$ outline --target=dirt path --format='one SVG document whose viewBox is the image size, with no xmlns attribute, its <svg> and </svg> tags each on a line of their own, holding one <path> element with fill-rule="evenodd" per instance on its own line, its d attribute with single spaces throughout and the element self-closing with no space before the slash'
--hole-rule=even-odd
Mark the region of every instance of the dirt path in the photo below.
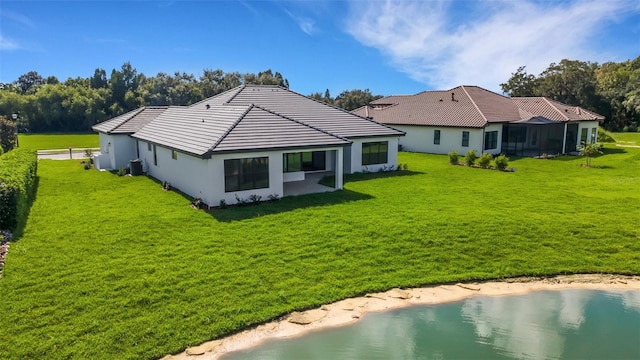
<svg viewBox="0 0 640 360">
<path fill-rule="evenodd" d="M 571 275 L 546 278 L 516 278 L 497 281 L 453 284 L 411 289 L 394 289 L 381 293 L 368 294 L 363 297 L 353 298 L 340 301 L 300 313 L 295 312 L 279 320 L 251 328 L 231 336 L 189 348 L 183 353 L 165 356 L 163 360 L 186 359 L 209 360 L 216 359 L 229 352 L 251 348 L 268 339 L 300 336 L 312 330 L 347 325 L 356 321 L 366 312 L 377 312 L 417 305 L 437 304 L 461 300 L 475 295 L 494 296 L 517 295 L 540 290 L 557 290 L 570 288 L 600 290 L 640 290 L 640 276 L 605 275 L 601 274 L 589 274 L 585 275 Z"/>
</svg>

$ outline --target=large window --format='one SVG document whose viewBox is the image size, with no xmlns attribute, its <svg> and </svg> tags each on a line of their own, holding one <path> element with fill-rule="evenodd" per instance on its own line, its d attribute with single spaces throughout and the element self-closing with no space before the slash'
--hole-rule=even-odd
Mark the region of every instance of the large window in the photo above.
<svg viewBox="0 0 640 360">
<path fill-rule="evenodd" d="M 439 145 L 440 143 L 440 139 L 441 131 L 439 130 L 434 130 L 434 144 Z"/>
<path fill-rule="evenodd" d="M 326 170 L 326 157 L 324 151 L 316 151 L 314 152 L 304 152 L 283 154 L 283 168 L 284 172 L 314 171 Z"/>
<path fill-rule="evenodd" d="M 498 131 L 491 131 L 485 133 L 485 141 L 484 150 L 497 149 L 497 147 Z"/>
<path fill-rule="evenodd" d="M 269 188 L 269 161 L 268 157 L 260 157 L 258 158 L 229 159 L 224 161 L 225 187 L 225 192 L 238 191 L 265 188 Z"/>
<path fill-rule="evenodd" d="M 388 144 L 387 140 L 382 142 L 370 142 L 362 144 L 362 165 L 385 164 L 388 160 Z"/>
<path fill-rule="evenodd" d="M 590 142 L 593 143 L 597 142 L 596 141 L 597 135 L 597 128 L 592 128 L 591 131 L 591 138 Z"/>
<path fill-rule="evenodd" d="M 588 133 L 588 128 L 582 128 L 581 130 L 581 134 L 580 143 L 581 145 L 585 145 L 587 143 Z"/>
<path fill-rule="evenodd" d="M 462 147 L 468 147 L 469 145 L 469 131 L 463 131 L 462 134 Z"/>
</svg>

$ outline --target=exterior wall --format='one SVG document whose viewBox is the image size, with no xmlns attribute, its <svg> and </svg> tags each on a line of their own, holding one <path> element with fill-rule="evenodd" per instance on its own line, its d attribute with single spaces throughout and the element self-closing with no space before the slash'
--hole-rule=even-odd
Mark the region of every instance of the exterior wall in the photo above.
<svg viewBox="0 0 640 360">
<path fill-rule="evenodd" d="M 468 150 L 475 149 L 478 154 L 482 153 L 484 137 L 483 129 L 475 128 L 462 128 L 406 125 L 393 125 L 393 127 L 406 132 L 406 135 L 400 139 L 400 144 L 404 151 L 429 153 L 440 154 L 447 154 L 452 151 L 456 150 L 463 156 Z M 462 147 L 462 131 L 469 131 L 469 147 Z M 488 127 L 489 131 L 496 130 L 494 127 L 499 127 L 500 131 L 498 141 L 498 151 L 500 148 L 501 130 L 502 124 L 493 124 Z M 434 144 L 434 130 L 440 130 L 440 145 Z"/>
<path fill-rule="evenodd" d="M 345 166 L 345 173 L 353 173 L 365 171 L 365 167 L 362 164 L 362 143 L 388 141 L 388 150 L 387 163 L 381 164 L 367 165 L 366 167 L 367 171 L 373 172 L 377 171 L 383 167 L 397 166 L 398 162 L 398 137 L 373 137 L 369 138 L 361 138 L 351 139 L 353 142 L 350 147 L 349 158 L 344 160 Z M 346 166 L 347 162 L 350 166 Z"/>
<path fill-rule="evenodd" d="M 103 133 L 99 133 L 100 148 L 101 154 L 98 161 L 98 168 L 108 170 L 126 168 L 130 166 L 130 161 L 137 158 L 136 149 L 136 139 L 131 138 L 129 135 L 111 135 Z"/>
<path fill-rule="evenodd" d="M 481 151 L 476 150 L 478 154 L 485 152 L 493 155 L 500 154 L 501 152 L 502 135 L 502 131 L 503 125 L 501 124 L 491 124 L 486 126 L 483 133 L 482 138 L 483 143 L 482 144 Z M 496 149 L 490 149 L 484 150 L 484 133 L 491 131 L 498 131 L 497 138 L 497 145 Z M 472 136 L 471 134 L 470 132 L 470 136 Z M 471 146 L 471 140 L 470 143 Z"/>
<path fill-rule="evenodd" d="M 271 151 L 244 153 L 235 153 L 215 155 L 210 159 L 204 159 L 184 153 L 178 152 L 177 159 L 173 159 L 170 149 L 156 145 L 157 159 L 157 165 L 154 165 L 153 148 L 149 152 L 147 143 L 139 140 L 139 149 L 144 171 L 149 175 L 161 181 L 167 181 L 173 187 L 194 198 L 199 198 L 211 206 L 218 206 L 222 199 L 229 205 L 237 204 L 236 195 L 240 198 L 245 199 L 252 195 L 259 195 L 263 200 L 267 200 L 269 195 L 283 196 L 284 191 L 283 154 L 290 151 Z M 252 158 L 256 157 L 269 157 L 269 188 L 255 189 L 231 192 L 225 192 L 224 160 L 229 159 Z M 342 157 L 342 148 L 327 148 L 325 149 L 312 149 L 316 151 L 327 151 L 327 156 Z M 339 179 L 339 188 L 342 188 L 342 171 L 337 171 L 336 175 Z M 340 159 L 336 159 L 331 163 L 341 166 Z"/>
<path fill-rule="evenodd" d="M 582 129 L 585 128 L 587 129 L 587 143 L 592 141 L 597 142 L 597 133 L 599 125 L 599 121 L 582 121 L 578 123 L 577 142 L 578 146 L 581 146 L 580 140 Z"/>
</svg>

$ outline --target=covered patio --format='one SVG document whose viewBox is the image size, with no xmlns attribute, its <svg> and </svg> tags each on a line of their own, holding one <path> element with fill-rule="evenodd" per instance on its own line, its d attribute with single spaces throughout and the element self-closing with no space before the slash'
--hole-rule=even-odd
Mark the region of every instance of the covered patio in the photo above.
<svg viewBox="0 0 640 360">
<path fill-rule="evenodd" d="M 326 186 L 318 183 L 324 176 L 334 176 L 335 180 L 335 172 L 331 171 L 322 171 L 320 172 L 307 173 L 304 180 L 285 182 L 283 185 L 283 196 L 294 196 L 314 193 L 331 192 L 339 189 L 338 188 Z"/>
<path fill-rule="evenodd" d="M 566 152 L 567 142 L 571 142 L 570 137 L 565 123 L 548 119 L 543 117 L 535 117 L 525 120 L 520 120 L 504 124 L 503 128 L 501 149 L 504 154 L 527 157 L 534 156 L 540 156 L 544 154 L 562 154 Z"/>
</svg>

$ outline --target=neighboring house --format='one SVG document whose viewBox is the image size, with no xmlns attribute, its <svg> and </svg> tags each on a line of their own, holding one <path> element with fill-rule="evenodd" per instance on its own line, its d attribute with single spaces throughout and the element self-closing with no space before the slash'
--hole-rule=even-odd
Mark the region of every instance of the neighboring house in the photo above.
<svg viewBox="0 0 640 360">
<path fill-rule="evenodd" d="M 442 91 L 426 91 L 413 95 L 384 97 L 351 112 L 406 132 L 406 136 L 399 140 L 403 150 L 409 151 L 444 154 L 456 150 L 463 154 L 473 148 L 479 153 L 531 156 L 545 154 L 562 154 L 576 152 L 578 144 L 597 141 L 597 131 L 599 123 L 605 117 L 575 106 L 571 106 L 543 97 L 519 97 L 509 98 L 476 86 L 460 86 L 450 90 Z"/>
<path fill-rule="evenodd" d="M 104 122 L 93 127 L 100 135 L 102 154 L 96 158 L 96 167 L 103 169 L 126 168 L 131 160 L 140 159 L 147 174 L 211 205 L 218 205 L 222 199 L 227 204 L 233 204 L 252 195 L 259 196 L 265 201 L 270 195 L 283 196 L 304 193 L 332 190 L 315 184 L 321 175 L 335 175 L 334 189 L 342 189 L 344 173 L 370 171 L 397 166 L 398 137 L 405 135 L 402 131 L 318 102 L 282 87 L 249 85 L 238 87 L 188 107 L 146 107 Z"/>
</svg>

